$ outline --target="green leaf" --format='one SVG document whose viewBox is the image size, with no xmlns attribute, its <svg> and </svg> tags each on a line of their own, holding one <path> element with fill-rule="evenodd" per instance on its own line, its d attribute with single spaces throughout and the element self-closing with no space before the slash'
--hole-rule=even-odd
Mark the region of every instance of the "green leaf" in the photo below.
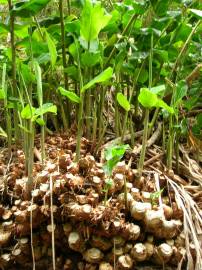
<svg viewBox="0 0 202 270">
<path fill-rule="evenodd" d="M 162 95 L 165 91 L 165 85 L 158 85 L 160 86 L 152 87 L 150 91 L 155 94 L 160 95 Z"/>
<path fill-rule="evenodd" d="M 140 91 L 140 95 L 139 93 L 138 99 L 142 106 L 146 108 L 158 107 L 162 108 L 166 110 L 170 113 L 172 114 L 174 113 L 174 109 L 166 104 L 162 99 L 158 98 L 157 94 L 151 92 L 149 89 L 145 88 L 141 88 Z"/>
<path fill-rule="evenodd" d="M 182 100 L 187 94 L 188 87 L 186 81 L 184 80 L 182 80 L 178 82 L 175 89 L 174 88 L 173 99 L 173 106 L 176 107 Z"/>
<path fill-rule="evenodd" d="M 57 52 L 55 44 L 51 37 L 48 33 L 47 31 L 46 34 L 46 38 L 50 54 L 51 60 L 51 64 L 52 68 L 54 67 L 57 59 Z"/>
<path fill-rule="evenodd" d="M 88 67 L 92 67 L 96 65 L 96 64 L 100 62 L 101 58 L 100 56 L 100 52 L 93 53 L 91 52 L 85 51 L 87 52 L 82 53 L 81 58 L 81 62 L 84 67 L 86 66 Z"/>
<path fill-rule="evenodd" d="M 64 88 L 60 87 L 58 89 L 60 92 L 62 96 L 66 96 L 68 98 L 73 102 L 78 103 L 80 103 L 80 97 L 75 93 L 71 91 L 65 90 Z"/>
<path fill-rule="evenodd" d="M 113 146 L 105 150 L 105 158 L 107 161 L 103 167 L 103 168 L 105 172 L 108 176 L 111 176 L 112 174 L 113 169 L 116 165 L 121 159 L 125 153 L 125 152 L 129 147 L 129 145 L 113 145 Z"/>
<path fill-rule="evenodd" d="M 51 0 L 24 0 L 26 1 L 21 1 L 14 6 L 13 12 L 15 16 L 20 16 L 18 17 L 26 18 L 34 16 L 44 8 Z"/>
<path fill-rule="evenodd" d="M 41 108 L 37 108 L 34 113 L 34 119 L 37 115 L 37 117 L 45 114 L 46 113 L 50 112 L 55 114 L 57 113 L 57 109 L 56 105 L 54 105 L 51 103 L 46 103 L 44 104 L 43 104 Z"/>
<path fill-rule="evenodd" d="M 112 77 L 113 73 L 113 69 L 110 67 L 109 67 L 101 73 L 85 85 L 83 87 L 81 90 L 82 93 L 86 90 L 90 88 L 96 84 L 98 83 L 102 83 L 107 81 Z"/>
<path fill-rule="evenodd" d="M 121 93 L 118 93 L 117 96 L 117 100 L 119 104 L 125 111 L 129 111 L 130 109 L 130 104 L 126 97 Z"/>
<path fill-rule="evenodd" d="M 21 116 L 23 119 L 27 119 L 27 120 L 32 118 L 32 117 L 34 114 L 36 110 L 36 108 L 32 107 L 31 108 L 29 104 L 27 104 L 23 109 L 21 112 Z"/>
<path fill-rule="evenodd" d="M 25 64 L 24 65 L 21 61 L 19 64 L 19 67 L 17 67 L 21 70 L 23 78 L 26 83 L 34 82 L 35 78 L 34 74 L 32 73 L 31 68 L 29 65 Z"/>
<path fill-rule="evenodd" d="M 0 100 L 2 99 L 6 99 L 4 98 L 6 97 L 4 89 L 0 88 Z"/>
<path fill-rule="evenodd" d="M 9 33 L 9 27 L 6 25 L 2 23 L 0 23 L 0 34 L 5 34 Z"/>
<path fill-rule="evenodd" d="M 0 135 L 1 137 L 5 137 L 6 138 L 7 137 L 7 133 L 0 127 Z"/>
<path fill-rule="evenodd" d="M 77 47 L 78 43 L 76 44 L 77 43 L 72 43 L 69 47 L 68 49 L 70 53 L 73 57 L 76 62 L 77 62 L 78 58 Z"/>
<path fill-rule="evenodd" d="M 98 38 L 98 35 L 101 30 L 106 26 L 111 18 L 111 15 L 107 14 L 105 14 L 105 10 L 101 7 L 101 3 L 99 3 L 99 2 L 94 5 L 92 4 L 90 0 L 86 0 L 85 3 L 81 16 L 80 33 L 81 37 L 88 42 L 89 42 Z"/>
<path fill-rule="evenodd" d="M 116 156 L 111 159 L 107 161 L 107 162 L 103 167 L 105 173 L 109 176 L 113 175 L 112 174 L 113 169 L 120 160 L 122 158 L 118 156 Z"/>
<path fill-rule="evenodd" d="M 135 75 L 133 76 L 137 77 L 138 75 L 138 82 L 142 83 L 143 85 L 148 79 L 148 71 L 144 69 L 143 68 L 140 72 L 140 70 L 138 67 L 135 71 Z"/>
<path fill-rule="evenodd" d="M 199 114 L 198 114 L 196 118 L 198 126 L 201 128 L 202 128 L 202 113 L 201 113 Z"/>
<path fill-rule="evenodd" d="M 129 149 L 129 145 L 127 144 L 125 145 L 114 145 L 110 147 L 105 150 L 105 158 L 107 161 L 115 157 L 119 157 L 120 160 L 123 156 L 126 150 Z"/>
<path fill-rule="evenodd" d="M 171 114 L 174 114 L 174 109 L 165 103 L 163 100 L 159 99 L 158 100 L 156 104 L 156 107 L 158 107 L 162 108 L 166 110 Z"/>
<path fill-rule="evenodd" d="M 194 9 L 190 9 L 190 12 L 197 17 L 197 18 L 202 19 L 202 10 Z"/>
<path fill-rule="evenodd" d="M 138 97 L 138 101 L 140 102 L 142 106 L 146 108 L 150 108 L 155 107 L 158 101 L 157 95 L 151 92 L 149 89 L 145 88 L 141 88 L 140 91 L 140 93 Z"/>
<path fill-rule="evenodd" d="M 36 123 L 37 123 L 41 126 L 45 126 L 45 122 L 44 119 L 40 118 L 38 118 L 36 119 Z"/>
</svg>

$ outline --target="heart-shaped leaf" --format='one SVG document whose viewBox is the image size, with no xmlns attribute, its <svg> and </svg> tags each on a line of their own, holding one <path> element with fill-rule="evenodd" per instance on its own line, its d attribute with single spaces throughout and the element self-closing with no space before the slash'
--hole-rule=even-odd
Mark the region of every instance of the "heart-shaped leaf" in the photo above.
<svg viewBox="0 0 202 270">
<path fill-rule="evenodd" d="M 145 88 L 141 88 L 140 91 L 140 93 L 138 97 L 138 101 L 140 102 L 143 107 L 147 108 L 151 108 L 156 106 L 158 99 L 156 94 L 152 93 L 149 89 Z"/>
<path fill-rule="evenodd" d="M 125 111 L 129 111 L 130 109 L 130 104 L 126 97 L 121 93 L 118 93 L 117 96 L 117 100 L 119 104 Z"/>
<path fill-rule="evenodd" d="M 36 110 L 36 108 L 32 107 L 31 108 L 29 104 L 27 104 L 23 109 L 21 112 L 21 116 L 23 119 L 27 119 L 27 120 L 32 118 L 32 117 L 34 114 Z"/>
</svg>

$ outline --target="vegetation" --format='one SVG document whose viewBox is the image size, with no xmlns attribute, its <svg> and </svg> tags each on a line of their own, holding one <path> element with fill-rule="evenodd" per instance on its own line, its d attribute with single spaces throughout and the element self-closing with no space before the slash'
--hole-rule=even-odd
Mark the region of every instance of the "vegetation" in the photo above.
<svg viewBox="0 0 202 270">
<path fill-rule="evenodd" d="M 62 226 L 71 250 L 82 253 L 86 264 L 81 269 L 104 269 L 133 269 L 133 263 L 152 259 L 157 264 L 164 265 L 175 255 L 171 262 L 180 267 L 187 262 L 188 269 L 202 269 L 202 257 L 197 232 L 198 228 L 202 228 L 201 203 L 198 193 L 202 192 L 201 187 L 202 92 L 202 35 L 202 4 L 197 0 L 125 0 L 121 1 L 63 0 L 0 0 L 0 140 L 2 161 L 0 161 L 2 200 L 0 207 L 0 245 L 6 249 L 0 260 L 0 268 L 5 269 L 12 267 L 12 263 L 23 265 L 23 258 L 15 254 L 6 258 L 8 243 L 15 244 L 15 232 L 8 234 L 6 240 L 1 240 L 1 229 L 3 222 L 12 218 L 17 225 L 25 224 L 31 231 L 31 236 L 23 231 L 19 236 L 20 250 L 22 251 L 21 237 L 29 235 L 31 243 L 32 267 L 36 270 L 37 253 L 33 238 L 34 229 L 46 224 L 51 235 L 53 264 L 51 269 L 69 269 L 67 260 L 58 265 L 55 259 L 60 249 L 54 248 L 57 237 L 56 223 Z M 111 238 L 113 243 L 112 260 L 105 258 L 106 249 L 100 248 L 102 240 L 91 240 L 91 250 L 86 242 L 90 239 L 88 218 L 99 220 L 99 213 L 107 232 L 107 222 L 111 214 L 114 232 L 102 236 Z M 135 244 L 131 250 L 118 255 L 117 251 L 122 245 L 116 244 L 118 232 L 115 227 L 116 219 L 122 220 L 121 214 L 125 215 L 123 238 L 130 243 L 130 235 L 135 231 L 131 218 L 144 227 L 141 238 L 139 233 L 131 239 Z M 184 227 L 186 244 L 180 245 L 167 243 L 166 239 L 180 239 L 177 230 L 182 231 L 182 225 L 176 223 L 176 213 L 181 208 L 184 212 L 184 219 L 180 217 Z M 78 218 L 71 225 L 82 224 L 84 232 L 66 232 L 62 221 L 68 222 L 71 215 Z M 39 223 L 36 218 L 42 206 L 42 197 L 49 208 L 47 218 L 51 213 L 51 229 L 45 218 L 45 210 L 41 211 L 44 216 Z M 150 243 L 147 237 L 150 233 L 157 239 L 159 234 L 163 235 L 164 240 Z M 62 209 L 62 218 L 55 221 L 54 207 Z M 164 197 L 169 197 L 169 192 L 173 193 L 168 203 L 163 202 Z M 167 217 L 165 212 L 172 210 L 175 214 Z M 12 211 L 8 219 L 3 217 L 7 211 Z M 188 250 L 187 258 L 182 251 L 184 247 Z M 190 193 L 197 184 L 196 194 Z M 90 197 L 83 202 L 80 196 Z M 84 182 L 90 180 L 89 188 Z M 21 202 L 13 204 L 14 199 Z M 188 241 L 195 245 L 190 247 Z M 151 169 L 154 176 L 150 177 Z M 155 230 L 158 225 L 158 234 Z"/>
</svg>

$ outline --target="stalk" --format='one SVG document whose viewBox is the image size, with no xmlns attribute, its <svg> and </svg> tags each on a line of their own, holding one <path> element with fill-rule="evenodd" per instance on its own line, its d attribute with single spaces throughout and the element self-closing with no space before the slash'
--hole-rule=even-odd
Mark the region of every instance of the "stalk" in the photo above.
<svg viewBox="0 0 202 270">
<path fill-rule="evenodd" d="M 106 189 L 105 193 L 104 202 L 104 206 L 106 206 L 108 197 L 108 189 Z"/>
<path fill-rule="evenodd" d="M 41 73 L 41 69 L 37 62 L 36 64 L 35 62 L 35 71 L 37 82 L 37 93 L 39 105 L 39 106 L 42 110 L 43 101 L 43 97 L 42 84 Z M 41 151 L 42 165 L 44 165 L 45 155 L 45 125 L 44 125 L 42 126 L 41 127 Z M 42 114 L 41 117 L 42 121 L 44 120 L 44 116 Z"/>
<path fill-rule="evenodd" d="M 108 120 L 107 122 L 103 128 L 102 133 L 100 134 L 98 142 L 95 148 L 94 154 L 95 152 L 96 154 L 98 150 L 102 144 L 102 141 L 104 137 L 108 124 Z"/>
<path fill-rule="evenodd" d="M 78 162 L 80 157 L 80 147 L 82 134 L 83 120 L 82 118 L 83 114 L 83 98 L 84 96 L 81 92 L 80 97 L 79 111 L 78 114 L 78 129 L 77 136 L 76 153 L 76 162 Z"/>
<path fill-rule="evenodd" d="M 11 129 L 12 131 L 11 117 L 9 109 L 7 107 L 7 92 L 6 75 L 6 63 L 3 64 L 2 82 L 2 88 L 4 92 L 5 95 L 4 100 L 4 105 L 6 121 L 6 125 L 7 139 L 8 147 L 8 151 L 9 159 L 11 156 L 11 148 L 12 140 L 12 136 Z"/>
<path fill-rule="evenodd" d="M 154 113 L 150 124 L 149 123 L 148 136 L 149 137 L 151 133 L 155 123 L 158 117 L 158 116 L 160 109 L 161 108 L 156 108 Z"/>
<path fill-rule="evenodd" d="M 103 115 L 104 105 L 104 101 L 106 92 L 105 88 L 104 90 L 102 85 L 101 87 L 100 102 L 99 102 L 100 104 L 99 113 L 98 115 L 100 116 L 99 125 L 99 137 L 100 139 L 103 129 L 103 125 L 104 127 L 103 122 Z"/>
<path fill-rule="evenodd" d="M 90 139 L 91 131 L 91 109 L 92 105 L 91 94 L 91 90 L 89 89 L 85 95 L 85 102 L 86 118 L 86 131 L 87 135 L 86 133 L 88 139 Z M 88 77 L 88 81 L 90 81 L 91 77 L 91 70 L 89 69 L 86 70 L 86 72 L 89 75 L 84 77 Z"/>
<path fill-rule="evenodd" d="M 121 142 L 123 143 L 125 132 L 127 124 L 128 116 L 128 111 L 126 111 L 124 117 L 123 124 L 123 128 L 121 138 Z"/>
<path fill-rule="evenodd" d="M 138 171 L 139 175 L 137 176 L 141 177 L 142 175 L 142 171 L 143 171 L 145 155 L 146 151 L 147 143 L 148 134 L 149 118 L 149 108 L 146 108 L 145 110 L 144 127 L 142 143 L 142 148 L 140 156 L 140 158 L 138 166 Z M 149 89 L 151 89 L 152 85 L 152 68 L 153 50 L 153 33 L 151 36 L 151 45 L 149 61 Z"/>
<path fill-rule="evenodd" d="M 71 14 L 71 0 L 67 0 L 67 4 L 68 12 L 68 16 L 72 15 Z"/>
<path fill-rule="evenodd" d="M 176 162 L 176 171 L 179 176 L 179 135 L 177 132 L 176 137 L 175 148 Z"/>
<path fill-rule="evenodd" d="M 65 70 L 67 66 L 66 54 L 65 37 L 64 19 L 64 17 L 63 0 L 59 0 L 59 4 L 60 20 L 61 35 L 62 51 L 63 69 L 64 83 L 65 89 L 68 89 L 68 78 L 67 74 Z M 70 120 L 69 121 L 69 116 L 70 114 L 68 109 L 67 115 L 65 117 L 65 112 L 62 103 L 62 101 L 61 96 L 59 99 L 61 106 L 63 122 L 65 131 L 69 130 L 68 129 Z M 69 103 L 67 100 L 67 105 L 69 109 L 69 104 Z"/>
<path fill-rule="evenodd" d="M 165 127 L 165 121 L 163 118 L 162 123 L 162 149 L 164 153 L 166 149 L 166 142 Z"/>
<path fill-rule="evenodd" d="M 116 137 L 119 137 L 120 133 L 120 121 L 119 108 L 117 100 L 115 98 L 115 129 Z M 120 78 L 118 73 L 117 75 L 117 86 L 115 92 L 115 97 L 116 97 L 120 87 Z"/>
<path fill-rule="evenodd" d="M 27 193 L 28 199 L 31 195 L 31 193 L 33 182 L 33 160 L 34 144 L 34 140 L 35 132 L 34 121 L 33 123 L 30 119 L 29 124 L 29 130 L 30 134 L 29 138 L 30 142 L 29 146 L 29 150 L 28 167 L 28 180 L 26 186 Z"/>
<path fill-rule="evenodd" d="M 93 133 L 92 138 L 93 143 L 97 142 L 96 141 L 97 129 L 97 105 L 95 101 L 95 106 L 93 114 L 93 130 L 92 135 Z"/>
<path fill-rule="evenodd" d="M 62 51 L 63 68 L 64 84 L 66 89 L 68 89 L 68 79 L 66 71 L 65 73 L 65 69 L 67 66 L 66 53 L 65 40 L 65 34 L 64 21 L 64 17 L 63 13 L 64 15 L 63 4 L 63 0 L 59 0 L 59 4 L 60 20 L 61 35 Z"/>
<path fill-rule="evenodd" d="M 35 126 L 33 121 L 32 123 L 32 116 L 34 115 L 31 115 L 31 119 L 27 120 L 25 120 L 25 126 L 28 131 L 28 132 L 25 131 L 25 145 L 26 165 L 26 169 L 28 177 L 28 179 L 26 185 L 27 199 L 29 199 L 31 195 L 31 193 L 33 182 L 33 170 L 34 146 Z M 32 108 L 31 98 L 25 83 L 25 82 L 21 72 L 20 74 L 22 79 L 23 85 L 24 83 L 25 94 L 27 98 L 28 103 L 30 107 L 30 111 L 32 112 L 31 108 Z M 21 102 L 23 105 L 23 100 L 21 95 L 19 92 L 20 100 L 21 98 Z"/>
<path fill-rule="evenodd" d="M 11 39 L 10 44 L 11 42 L 12 61 L 11 66 L 12 64 L 12 82 L 13 96 L 17 98 L 17 89 L 16 70 L 16 50 L 15 46 L 14 27 L 14 23 L 15 19 L 12 10 L 13 12 L 13 9 L 12 0 L 8 0 L 8 3 L 10 15 L 10 33 Z M 18 142 L 20 138 L 20 131 L 18 125 L 18 111 L 17 104 L 15 101 L 14 106 L 14 124 L 15 136 L 16 142 Z"/>
<path fill-rule="evenodd" d="M 132 113 L 131 115 L 130 113 L 130 126 L 131 140 L 131 146 L 134 147 L 135 143 L 135 127 L 133 127 Z"/>
<path fill-rule="evenodd" d="M 148 108 L 146 108 L 145 112 L 144 125 L 144 129 L 142 143 L 142 148 L 139 162 L 138 167 L 138 174 L 139 172 L 138 176 L 141 177 L 142 175 L 142 171 L 143 171 L 145 155 L 146 151 L 147 143 L 148 132 L 149 118 L 149 112 L 150 112 Z"/>
<path fill-rule="evenodd" d="M 174 136 L 173 127 L 173 117 L 171 114 L 169 117 L 169 137 L 168 142 L 167 157 L 167 166 L 169 171 L 172 170 L 172 163 L 173 147 Z"/>
<path fill-rule="evenodd" d="M 23 130 L 23 146 L 25 157 L 25 172 L 27 176 L 28 174 L 28 164 L 29 150 L 29 146 L 28 148 L 29 143 L 28 132 L 25 130 Z M 18 94 L 19 98 L 22 108 L 23 110 L 24 108 L 24 101 L 22 96 L 23 90 L 26 86 L 24 80 L 24 79 L 21 72 L 19 67 L 19 76 L 20 82 L 19 80 L 20 89 L 18 89 Z M 24 127 L 28 130 L 27 121 L 27 120 L 21 118 L 20 112 L 19 114 L 19 119 L 20 125 Z"/>
<path fill-rule="evenodd" d="M 79 51 L 78 49 L 78 45 L 75 37 L 73 36 L 75 44 L 76 44 L 77 56 L 78 66 L 80 81 L 80 100 L 78 114 L 78 128 L 77 137 L 76 152 L 76 156 L 75 161 L 78 162 L 80 157 L 80 146 L 82 134 L 83 120 L 83 109 L 84 93 L 81 92 L 81 90 L 83 87 L 83 78 L 81 70 L 80 59 Z"/>
</svg>

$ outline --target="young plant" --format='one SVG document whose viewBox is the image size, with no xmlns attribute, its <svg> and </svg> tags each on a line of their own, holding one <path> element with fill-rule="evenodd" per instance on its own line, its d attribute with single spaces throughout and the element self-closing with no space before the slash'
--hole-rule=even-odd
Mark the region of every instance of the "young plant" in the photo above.
<svg viewBox="0 0 202 270">
<path fill-rule="evenodd" d="M 81 56 L 81 61 L 84 65 L 84 83 L 85 83 L 91 80 L 93 76 L 93 68 L 97 62 L 99 58 L 100 52 L 100 48 L 101 48 L 98 36 L 101 31 L 109 22 L 111 18 L 111 15 L 107 13 L 103 7 L 102 8 L 101 2 L 94 2 L 90 0 L 86 0 L 82 12 L 80 22 L 80 35 L 79 40 L 81 45 L 85 51 Z M 93 98 L 90 90 L 85 93 L 85 97 L 83 106 L 85 110 L 86 120 L 85 118 L 86 125 L 86 129 L 87 137 L 90 138 L 92 133 L 92 120 L 91 122 L 92 114 L 92 107 L 94 107 L 92 103 Z M 95 121 L 94 124 L 95 126 Z"/>
<path fill-rule="evenodd" d="M 57 112 L 57 107 L 51 103 L 46 103 L 42 104 L 37 108 L 33 107 L 30 101 L 29 102 L 22 110 L 20 115 L 22 119 L 27 123 L 28 123 L 28 130 L 26 126 L 21 126 L 22 129 L 29 135 L 28 140 L 29 138 L 29 147 L 28 151 L 25 151 L 25 155 L 27 153 L 26 159 L 28 160 L 28 169 L 27 167 L 28 173 L 27 192 L 27 196 L 30 196 L 31 191 L 33 182 L 32 170 L 33 166 L 33 156 L 34 144 L 34 140 L 35 128 L 34 130 L 35 123 L 39 123 L 38 124 L 43 127 L 45 123 L 43 119 L 44 114 L 48 113 L 52 113 L 56 114 Z M 45 151 L 44 147 L 42 151 Z M 42 135 L 43 137 L 43 132 Z"/>
<path fill-rule="evenodd" d="M 118 93 L 116 99 L 117 97 L 117 100 L 119 104 L 125 111 L 123 126 L 121 138 L 121 142 L 123 142 L 125 132 L 127 123 L 128 115 L 129 110 L 130 112 L 130 103 L 127 99 L 122 93 Z"/>
<path fill-rule="evenodd" d="M 159 191 L 157 191 L 150 194 L 151 203 L 152 207 L 157 204 L 157 201 L 161 195 L 164 190 L 164 188 L 163 188 Z"/>
<path fill-rule="evenodd" d="M 80 93 L 79 113 L 78 116 L 78 131 L 77 136 L 76 155 L 76 161 L 77 163 L 80 157 L 80 145 L 82 134 L 82 130 L 83 124 L 82 126 L 83 120 L 83 104 L 85 99 L 83 98 L 85 97 L 84 95 L 86 91 L 95 85 L 99 83 L 104 83 L 110 79 L 112 77 L 113 73 L 113 69 L 110 67 L 106 69 L 94 78 L 81 88 Z"/>
<path fill-rule="evenodd" d="M 173 109 L 166 104 L 156 93 L 155 94 L 156 88 L 154 88 L 152 92 L 152 69 L 153 51 L 153 34 L 152 32 L 151 39 L 151 45 L 149 59 L 149 88 L 144 88 L 140 89 L 140 93 L 138 97 L 138 100 L 141 105 L 145 108 L 144 131 L 143 130 L 142 148 L 140 158 L 138 166 L 138 173 L 139 179 L 142 175 L 142 174 L 144 163 L 145 156 L 147 144 L 148 133 L 149 121 L 149 117 L 150 109 L 153 107 L 158 108 L 162 108 L 166 110 L 172 114 L 173 113 L 174 113 Z"/>
<path fill-rule="evenodd" d="M 150 91 L 148 88 L 141 88 L 140 91 L 140 95 L 139 93 L 138 99 L 141 105 L 146 109 L 145 114 L 144 127 L 142 143 L 142 148 L 139 162 L 138 167 L 139 177 L 141 177 L 144 163 L 145 155 L 147 144 L 147 139 L 149 120 L 149 115 L 150 109 L 155 108 L 162 108 L 166 110 L 172 115 L 174 112 L 173 108 L 169 106 L 156 94 L 152 92 L 152 87 Z"/>
<path fill-rule="evenodd" d="M 106 148 L 105 155 L 106 162 L 105 165 L 103 167 L 104 170 L 106 175 L 107 175 L 107 179 L 105 181 L 105 185 L 103 191 L 105 193 L 104 204 L 106 207 L 108 195 L 108 192 L 113 183 L 112 176 L 113 169 L 114 169 L 117 164 L 121 159 L 125 153 L 125 152 L 129 147 L 129 145 L 115 145 L 117 146 L 113 146 L 107 149 Z"/>
</svg>

